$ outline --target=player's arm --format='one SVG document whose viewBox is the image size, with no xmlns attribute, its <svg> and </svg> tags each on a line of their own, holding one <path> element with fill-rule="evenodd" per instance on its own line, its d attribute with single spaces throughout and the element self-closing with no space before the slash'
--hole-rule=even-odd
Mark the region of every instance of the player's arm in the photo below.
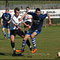
<svg viewBox="0 0 60 60">
<path fill-rule="evenodd" d="M 1 25 L 3 25 L 3 19 L 1 17 Z"/>
<path fill-rule="evenodd" d="M 27 25 L 24 21 L 23 24 L 29 28 L 31 28 L 31 26 Z"/>
<path fill-rule="evenodd" d="M 28 14 L 33 15 L 33 12 L 26 12 L 20 19 L 20 21 L 23 20 L 24 17 Z"/>
<path fill-rule="evenodd" d="M 51 21 L 49 13 L 47 13 L 48 18 L 49 22 L 49 25 L 51 25 Z"/>
<path fill-rule="evenodd" d="M 19 21 L 23 20 L 23 18 L 27 15 L 27 11 L 19 20 Z"/>
<path fill-rule="evenodd" d="M 1 18 L 1 25 L 3 25 L 3 19 L 4 15 L 3 17 L 4 13 Z"/>
<path fill-rule="evenodd" d="M 12 20 L 9 20 L 8 23 L 9 24 Z"/>
</svg>

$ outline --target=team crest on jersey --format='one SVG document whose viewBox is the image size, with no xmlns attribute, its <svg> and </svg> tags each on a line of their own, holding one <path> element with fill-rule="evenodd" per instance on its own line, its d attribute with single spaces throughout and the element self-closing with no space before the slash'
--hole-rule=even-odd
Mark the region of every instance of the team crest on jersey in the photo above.
<svg viewBox="0 0 60 60">
<path fill-rule="evenodd" d="M 4 19 L 9 20 L 9 15 L 4 17 L 6 18 Z"/>
</svg>

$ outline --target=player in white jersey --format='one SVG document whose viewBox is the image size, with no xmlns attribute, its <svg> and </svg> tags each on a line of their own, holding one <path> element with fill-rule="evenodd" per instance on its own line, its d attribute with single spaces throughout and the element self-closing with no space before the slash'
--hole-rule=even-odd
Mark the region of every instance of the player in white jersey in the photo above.
<svg viewBox="0 0 60 60">
<path fill-rule="evenodd" d="M 14 38 L 16 34 L 22 37 L 23 39 L 25 35 L 19 26 L 21 25 L 19 24 L 23 22 L 23 20 L 21 21 L 18 20 L 21 18 L 19 11 L 20 11 L 19 8 L 15 8 L 14 10 L 14 14 L 15 13 L 11 19 L 10 26 L 10 34 L 11 40 L 11 44 L 13 51 L 13 55 L 16 55 L 15 49 L 15 45 Z M 29 40 L 27 40 L 27 44 L 30 49 L 31 50 L 32 50 Z M 27 27 L 28 25 L 24 23 Z"/>
<path fill-rule="evenodd" d="M 24 20 L 26 24 L 31 26 L 32 20 L 32 16 L 28 14 L 24 17 Z M 27 32 L 27 27 L 28 26 L 24 25 L 25 35 Z M 29 10 L 29 7 L 26 7 L 26 12 L 30 11 Z M 31 28 L 30 26 L 29 29 Z"/>
</svg>

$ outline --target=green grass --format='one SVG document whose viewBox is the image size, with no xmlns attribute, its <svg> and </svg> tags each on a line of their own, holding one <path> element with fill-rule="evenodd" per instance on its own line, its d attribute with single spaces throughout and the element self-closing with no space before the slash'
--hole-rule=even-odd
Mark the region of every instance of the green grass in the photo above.
<svg viewBox="0 0 60 60">
<path fill-rule="evenodd" d="M 49 26 L 48 28 L 48 25 L 45 29 L 44 26 L 40 34 L 37 36 L 36 37 L 37 49 L 38 49 L 36 53 L 35 54 L 31 54 L 28 47 L 27 46 L 26 44 L 25 51 L 22 55 L 23 56 L 17 56 L 13 57 L 12 54 L 12 49 L 10 45 L 10 40 L 6 39 L 5 40 L 2 32 L 0 27 L 0 59 L 48 59 L 49 60 L 50 59 L 59 60 L 59 58 L 57 58 L 57 52 L 60 51 L 60 26 Z M 16 35 L 15 42 L 16 49 L 21 49 L 22 37 L 21 39 L 18 35 L 17 37 Z M 31 38 L 30 41 L 31 42 Z M 31 44 L 32 44 L 33 43 L 31 43 Z"/>
</svg>

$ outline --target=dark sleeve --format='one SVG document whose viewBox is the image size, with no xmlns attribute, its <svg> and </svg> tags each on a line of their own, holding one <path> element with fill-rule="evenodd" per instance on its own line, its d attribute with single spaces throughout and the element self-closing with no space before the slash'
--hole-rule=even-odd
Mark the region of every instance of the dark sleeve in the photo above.
<svg viewBox="0 0 60 60">
<path fill-rule="evenodd" d="M 33 12 L 28 12 L 27 14 L 33 15 Z"/>
<path fill-rule="evenodd" d="M 42 17 L 44 20 L 47 16 L 47 14 L 44 14 Z"/>
</svg>

